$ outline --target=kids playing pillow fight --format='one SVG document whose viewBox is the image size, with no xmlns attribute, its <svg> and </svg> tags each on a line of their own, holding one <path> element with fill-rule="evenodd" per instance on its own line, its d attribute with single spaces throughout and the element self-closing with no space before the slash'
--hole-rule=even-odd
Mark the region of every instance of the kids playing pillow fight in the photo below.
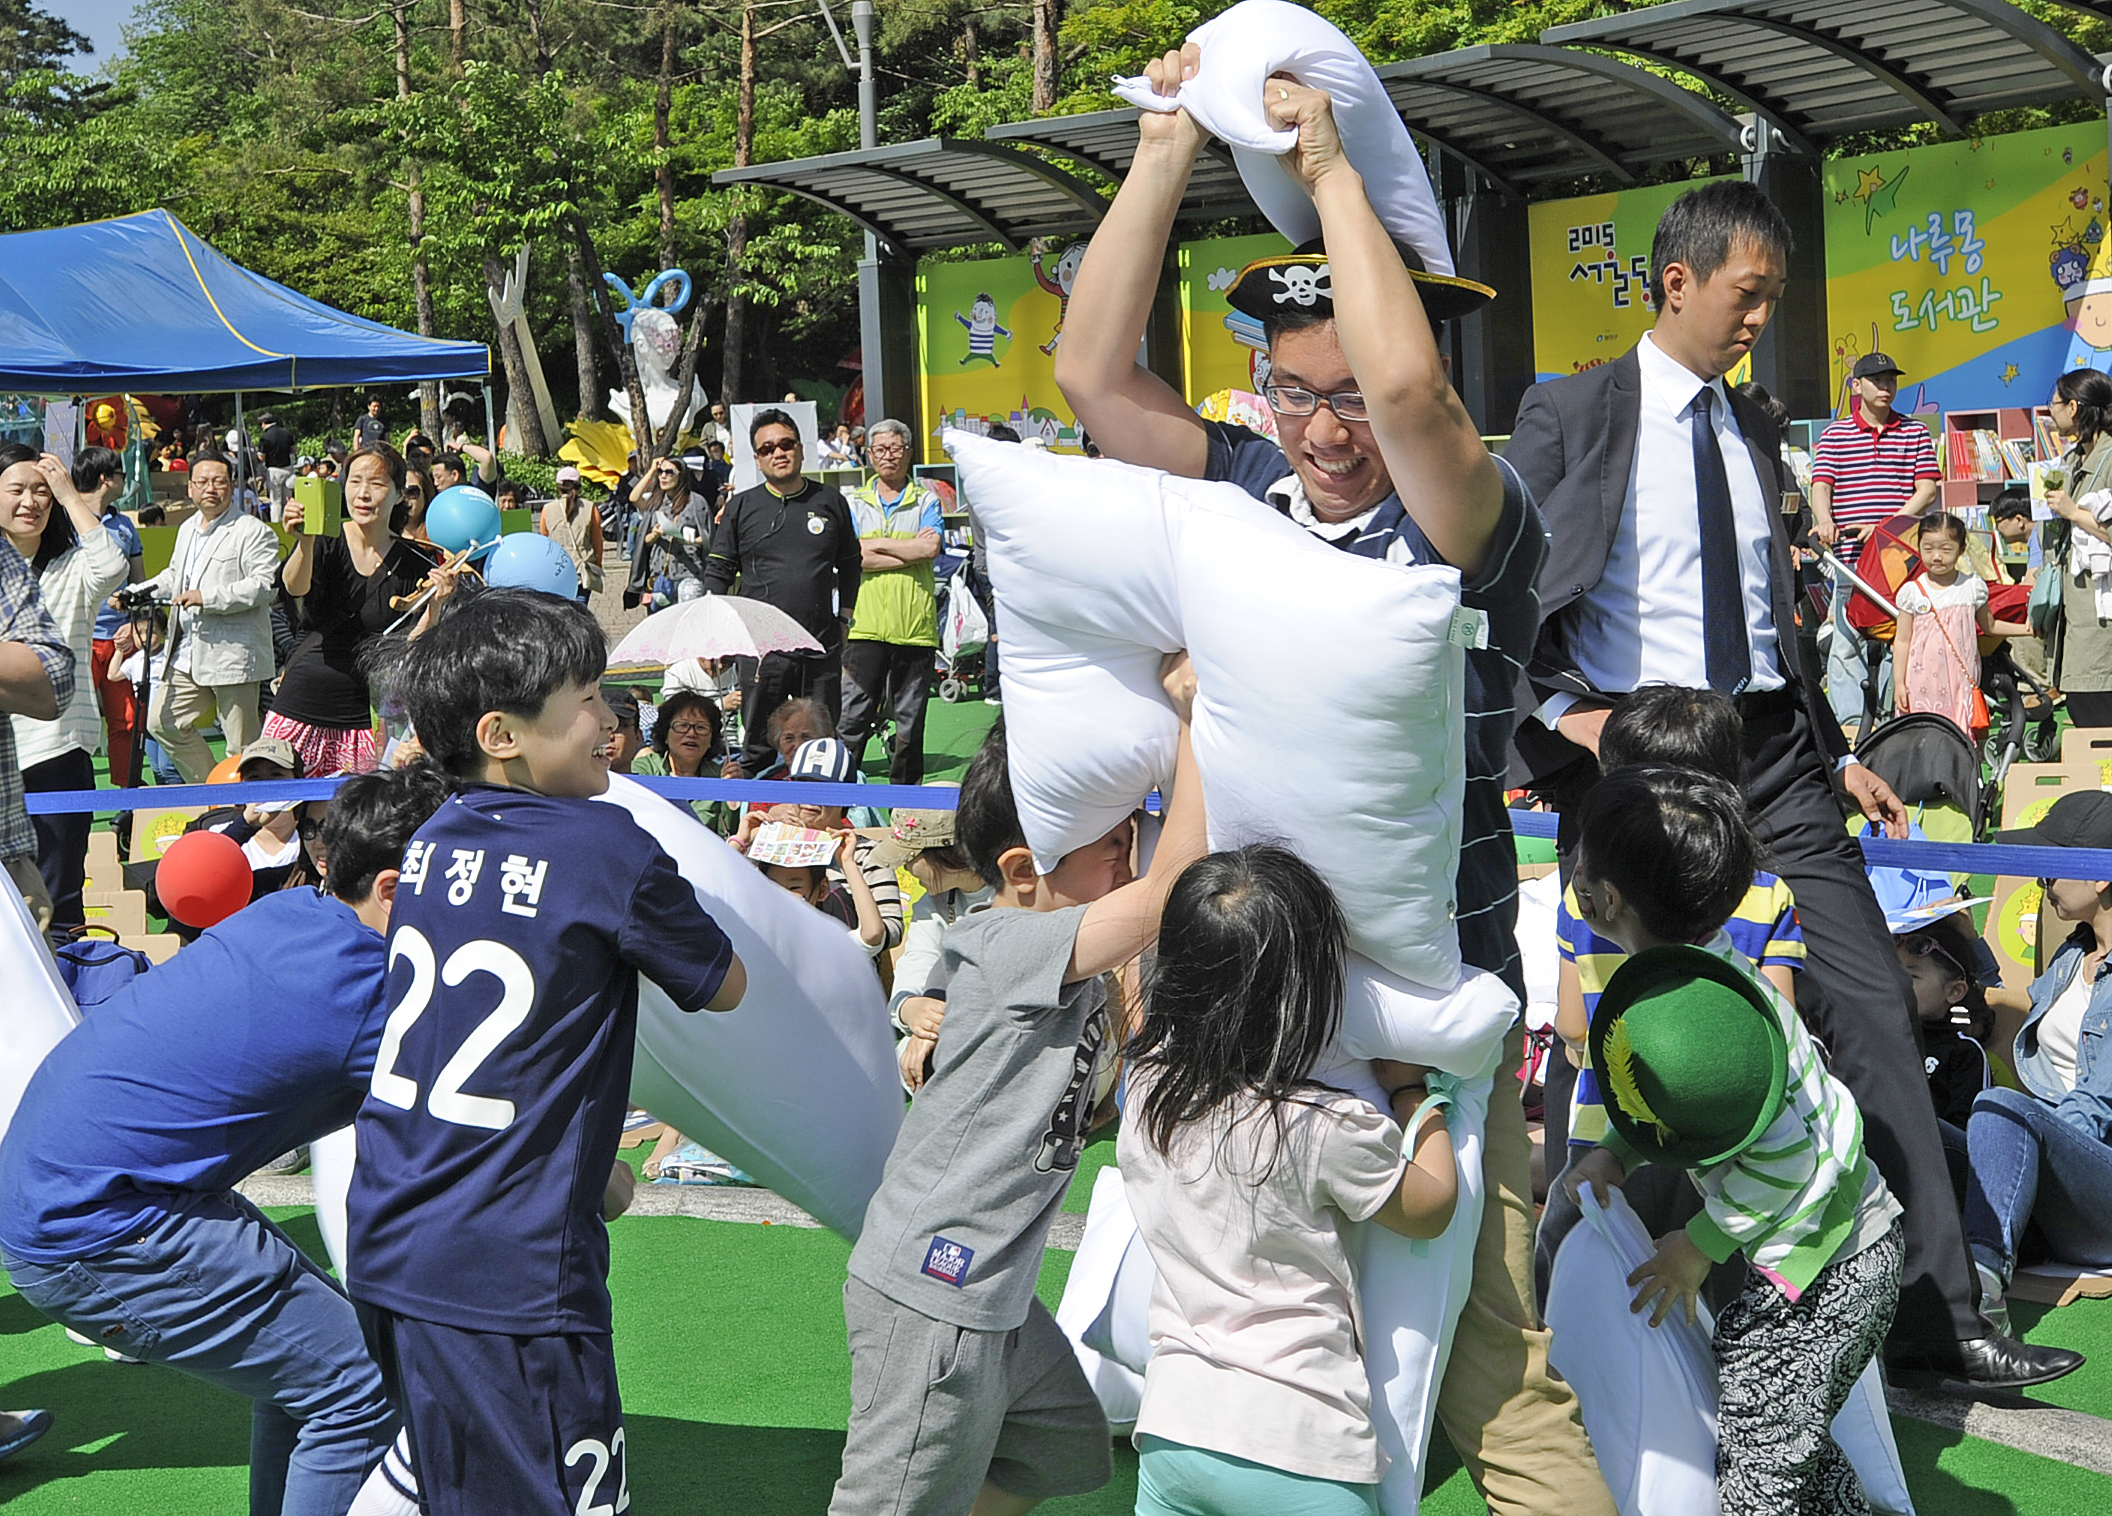
<svg viewBox="0 0 2112 1516">
<path fill-rule="evenodd" d="M 426 757 L 342 783 L 320 834 L 324 887 L 269 893 L 100 1004 L 43 1059 L 0 1143 L 0 1259 L 21 1296 L 92 1343 L 250 1396 L 252 1513 L 622 1513 L 631 1484 L 611 1325 L 608 1224 L 630 1195 L 617 1141 L 634 1096 L 853 1239 L 844 1289 L 851 1406 L 834 1516 L 1005 1516 L 1109 1481 L 1112 1428 L 1075 1341 L 1036 1295 L 1043 1253 L 1087 1142 L 1115 1128 L 1130 1248 L 1100 1316 L 1142 1313 L 1141 1401 L 1130 1401 L 1143 1516 L 1412 1513 L 1431 1425 L 1441 1414 L 1492 1510 L 1659 1513 L 1645 1489 L 1598 1480 L 1583 1429 L 1623 1416 L 1649 1445 L 1649 1405 L 1576 1407 L 1532 1306 L 1531 1208 L 1502 1167 L 1516 1100 L 1514 901 L 1486 866 L 1514 685 L 1529 658 L 1542 527 L 1516 472 L 1490 462 L 1442 375 L 1423 302 L 1479 290 L 1395 241 L 1394 202 L 1427 239 L 1423 176 L 1392 174 L 1375 209 L 1318 93 L 1283 63 L 1246 59 L 1326 247 L 1248 271 L 1316 319 L 1271 321 L 1286 417 L 1278 484 L 1248 492 L 1213 461 L 1169 474 L 957 442 L 966 492 L 1024 491 L 993 513 L 992 572 L 1007 625 L 1007 714 L 970 762 L 954 810 L 898 811 L 877 843 L 818 805 L 771 817 L 831 834 L 811 858 L 757 862 L 609 768 L 604 633 L 583 606 L 526 590 L 463 591 L 401 655 L 391 682 Z M 1899 1483 L 1896 1452 L 1838 1441 L 1839 1418 L 1893 1326 L 1912 1227 L 1853 1096 L 1795 1003 L 1805 938 L 1738 786 L 1746 738 L 1734 690 L 1643 686 L 1606 723 L 1564 862 L 1562 1040 L 1586 1078 L 1556 1140 L 1539 1282 L 1563 1269 L 1564 1239 L 1622 1189 L 1656 1241 L 1601 1314 L 1713 1324 L 1714 1499 L 1723 1513 L 1860 1513 Z M 2108 1076 L 2094 1064 L 2112 884 L 2059 884 L 2054 908 L 2076 924 L 2017 1041 L 2026 1090 L 1982 1092 L 1989 979 L 1955 916 L 1902 934 L 1989 1310 L 2011 1279 L 2034 1207 L 2015 1174 L 2063 1158 L 2066 1114 Z M 350 1125 L 356 1135 L 340 1285 L 232 1188 L 267 1160 Z M 1272 818 L 1256 776 L 1289 783 L 1276 683 L 1240 671 L 1342 664 L 1403 672 L 1377 693 L 1335 678 L 1342 718 L 1296 754 L 1308 782 Z M 1104 570 L 1057 535 L 1084 467 L 1157 514 L 1154 545 Z M 1397 587 L 1400 615 L 1309 616 L 1251 556 L 1266 547 L 1336 609 Z M 1109 689 L 1140 736 L 1066 767 Z M 867 959 L 904 939 L 894 870 L 922 883 L 889 1005 Z M 2037 840 L 2106 846 L 2112 819 L 2069 808 Z M 794 777 L 843 779 L 850 755 L 826 738 L 791 755 Z M 1161 98 L 1202 67 L 1195 47 L 1147 76 Z M 1412 806 L 1417 835 L 1359 850 L 1360 806 L 1380 837 Z M 798 1110 L 799 1059 L 833 1095 Z M 1255 436 L 1207 438 L 1258 467 Z M 1069 577 L 1038 600 L 1032 565 Z M 2060 1235 L 2111 1253 L 2093 1223 Z"/>
</svg>

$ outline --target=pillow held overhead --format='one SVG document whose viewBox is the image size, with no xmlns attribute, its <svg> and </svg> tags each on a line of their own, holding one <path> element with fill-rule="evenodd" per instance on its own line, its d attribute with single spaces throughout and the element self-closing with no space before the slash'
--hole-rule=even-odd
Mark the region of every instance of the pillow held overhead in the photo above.
<svg viewBox="0 0 2112 1516">
<path fill-rule="evenodd" d="M 1285 0 L 1243 0 L 1188 35 L 1203 50 L 1198 72 L 1172 97 L 1163 97 L 1141 76 L 1115 78 L 1114 94 L 1134 105 L 1161 113 L 1184 107 L 1203 128 L 1230 146 L 1244 184 L 1267 220 L 1295 246 L 1319 236 L 1320 223 L 1312 202 L 1280 160 L 1296 141 L 1296 133 L 1271 127 L 1264 110 L 1264 85 L 1278 71 L 1329 95 L 1345 153 L 1362 178 L 1373 209 L 1390 235 L 1416 249 L 1430 272 L 1451 276 L 1454 266 L 1446 232 L 1421 156 L 1370 63 L 1344 33 L 1314 11 Z"/>
</svg>

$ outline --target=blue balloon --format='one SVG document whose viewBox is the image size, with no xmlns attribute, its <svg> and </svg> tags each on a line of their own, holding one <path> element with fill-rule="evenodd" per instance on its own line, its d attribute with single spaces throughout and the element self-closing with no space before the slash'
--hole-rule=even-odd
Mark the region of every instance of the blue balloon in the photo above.
<svg viewBox="0 0 2112 1516">
<path fill-rule="evenodd" d="M 495 545 L 501 534 L 501 515 L 493 499 L 483 491 L 468 485 L 455 485 L 439 492 L 430 503 L 425 519 L 427 533 L 435 544 L 450 553 L 459 552 L 474 543 Z M 475 555 L 481 559 L 486 548 Z"/>
<path fill-rule="evenodd" d="M 576 598 L 579 587 L 578 570 L 573 560 L 554 539 L 526 532 L 504 536 L 483 567 L 484 578 L 490 587 L 538 590 L 570 599 Z"/>
</svg>

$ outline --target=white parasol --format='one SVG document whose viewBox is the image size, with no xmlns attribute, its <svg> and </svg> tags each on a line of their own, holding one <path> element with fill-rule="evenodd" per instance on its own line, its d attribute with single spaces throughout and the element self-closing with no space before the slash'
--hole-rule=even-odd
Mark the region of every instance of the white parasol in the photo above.
<svg viewBox="0 0 2112 1516">
<path fill-rule="evenodd" d="M 707 595 L 655 612 L 629 631 L 609 656 L 611 667 L 667 666 L 695 658 L 759 657 L 768 652 L 819 651 L 821 645 L 792 616 L 764 602 L 735 596 Z"/>
</svg>

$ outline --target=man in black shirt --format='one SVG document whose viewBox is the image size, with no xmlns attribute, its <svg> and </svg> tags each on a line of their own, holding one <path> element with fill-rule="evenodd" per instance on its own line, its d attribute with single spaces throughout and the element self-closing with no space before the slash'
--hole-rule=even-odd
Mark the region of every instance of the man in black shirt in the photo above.
<svg viewBox="0 0 2112 1516">
<path fill-rule="evenodd" d="M 843 635 L 852 618 L 861 576 L 861 548 L 847 502 L 837 489 L 802 477 L 803 447 L 794 419 L 780 409 L 758 411 L 751 423 L 751 442 L 764 482 L 730 498 L 719 520 L 705 569 L 704 586 L 707 593 L 728 593 L 738 575 L 741 594 L 784 610 L 822 644 L 820 652 L 774 653 L 738 662 L 747 740 L 738 761 L 745 776 L 759 772 L 776 759 L 767 731 L 770 714 L 786 699 L 810 695 L 824 701 L 833 719 L 840 719 Z"/>
<path fill-rule="evenodd" d="M 298 442 L 296 434 L 272 413 L 267 412 L 258 417 L 263 429 L 258 439 L 258 449 L 267 475 L 267 489 L 273 521 L 282 521 L 286 503 L 292 489 L 294 455 Z"/>
</svg>

